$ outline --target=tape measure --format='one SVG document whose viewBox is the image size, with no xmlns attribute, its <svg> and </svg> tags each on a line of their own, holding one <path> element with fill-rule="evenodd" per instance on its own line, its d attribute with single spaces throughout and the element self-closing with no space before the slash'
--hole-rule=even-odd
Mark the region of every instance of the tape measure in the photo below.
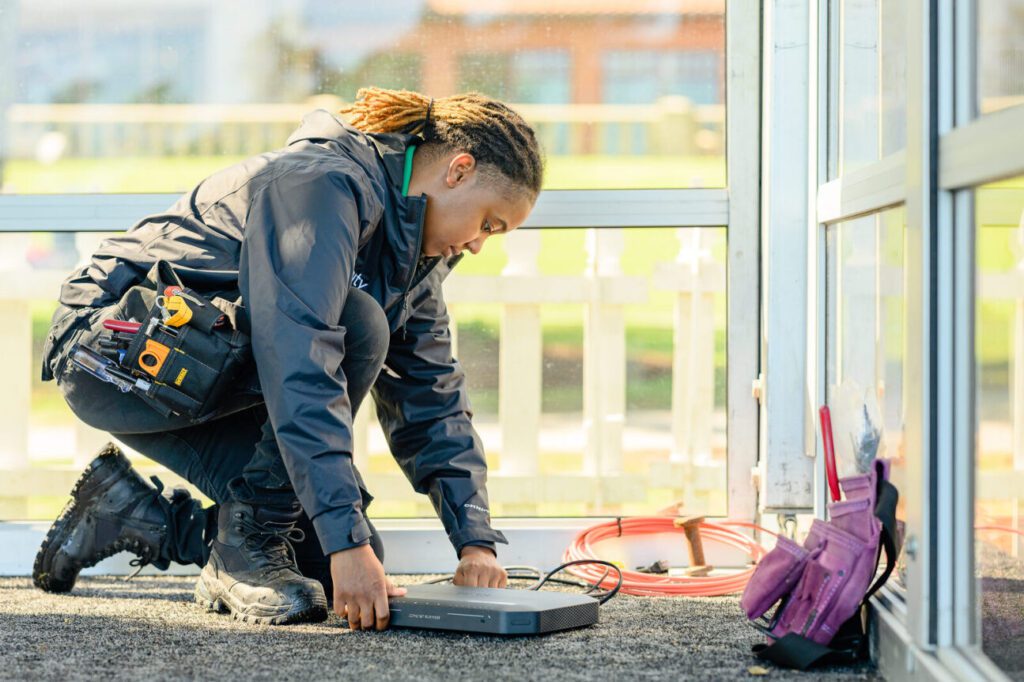
<svg viewBox="0 0 1024 682">
<path fill-rule="evenodd" d="M 138 358 L 138 363 L 142 370 L 154 377 L 157 377 L 170 352 L 170 348 L 151 339 L 146 339 L 145 346 Z"/>
</svg>

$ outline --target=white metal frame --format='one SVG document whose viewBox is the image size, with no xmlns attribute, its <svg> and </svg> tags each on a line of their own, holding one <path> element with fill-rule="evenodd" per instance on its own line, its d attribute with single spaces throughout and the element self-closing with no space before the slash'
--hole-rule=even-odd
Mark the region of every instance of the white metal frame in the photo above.
<svg viewBox="0 0 1024 682">
<path fill-rule="evenodd" d="M 810 210 L 810 161 L 813 148 L 809 143 L 809 105 L 811 82 L 809 38 L 810 4 L 771 0 L 765 3 L 764 19 L 762 205 L 763 356 L 762 401 L 762 458 L 760 464 L 760 508 L 766 512 L 793 513 L 812 511 L 814 504 L 813 490 L 814 450 L 809 448 L 808 433 L 812 419 L 806 406 L 808 392 L 808 340 L 806 334 L 793 331 L 808 329 L 808 268 L 809 248 L 807 228 Z"/>
<path fill-rule="evenodd" d="M 833 224 L 872 214 L 904 203 L 906 197 L 905 193 L 906 157 L 905 150 L 892 154 L 866 167 L 858 169 L 820 186 L 817 196 L 817 223 L 825 225 Z"/>
<path fill-rule="evenodd" d="M 728 250 L 727 394 L 728 512 L 732 519 L 754 519 L 757 512 L 757 491 L 751 483 L 751 473 L 757 465 L 759 449 L 759 407 L 751 393 L 751 383 L 758 376 L 761 350 L 760 288 L 761 254 L 760 250 L 761 216 L 761 62 L 762 32 L 760 2 L 752 3 L 747 0 L 726 0 L 727 167 L 729 191 Z"/>
<path fill-rule="evenodd" d="M 522 227 L 528 228 L 659 227 L 716 227 L 726 225 L 729 219 L 729 192 L 724 189 L 680 189 L 676 190 L 555 190 L 542 193 L 534 210 Z M 38 231 L 55 232 L 122 231 L 142 216 L 163 211 L 181 197 L 176 192 L 146 194 L 68 194 L 0 195 L 0 233 Z"/>
<path fill-rule="evenodd" d="M 907 232 L 907 338 L 905 350 L 906 423 L 905 448 L 908 453 L 908 485 L 900 494 L 907 503 L 908 590 L 884 589 L 874 602 L 879 667 L 887 679 L 968 680 L 1008 680 L 980 650 L 973 545 L 975 408 L 974 385 L 975 220 L 973 191 L 956 191 L 1024 173 L 1024 140 L 1006 133 L 1024 127 L 1024 106 L 977 118 L 975 99 L 976 2 L 952 0 L 913 0 L 907 4 L 907 148 L 867 166 L 836 177 L 837 71 L 838 0 L 818 0 L 818 16 L 810 21 L 812 36 L 818 31 L 817 58 L 824 73 L 818 77 L 819 94 L 810 104 L 819 107 L 816 141 L 827 150 L 816 157 L 820 183 L 810 241 L 822 249 L 821 228 L 905 203 Z M 820 318 L 809 337 L 818 354 L 816 368 L 823 373 L 826 350 L 819 341 L 828 321 Z M 810 280 L 820 294 L 826 273 L 820 259 L 809 259 L 819 267 Z"/>
</svg>

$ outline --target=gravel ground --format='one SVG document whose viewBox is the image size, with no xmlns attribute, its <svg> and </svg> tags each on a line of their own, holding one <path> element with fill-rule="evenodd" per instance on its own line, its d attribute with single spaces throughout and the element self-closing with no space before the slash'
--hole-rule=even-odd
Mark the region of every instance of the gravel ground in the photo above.
<svg viewBox="0 0 1024 682">
<path fill-rule="evenodd" d="M 304 679 L 329 677 L 365 680 L 543 680 L 726 680 L 767 678 L 774 680 L 879 680 L 869 665 L 803 675 L 758 663 L 748 651 L 759 638 L 743 620 L 736 597 L 684 599 L 617 597 L 602 607 L 601 622 L 594 627 L 533 638 L 503 638 L 404 630 L 375 633 L 346 631 L 335 616 L 323 624 L 276 627 L 246 625 L 203 610 L 192 602 L 193 577 L 139 577 L 129 582 L 113 577 L 82 578 L 73 593 L 52 596 L 32 588 L 29 578 L 0 578 L 0 679 L 26 680 L 141 679 L 151 680 L 204 679 Z M 409 584 L 425 577 L 397 577 L 397 583 Z M 765 665 L 764 673 L 751 666 Z"/>
<path fill-rule="evenodd" d="M 1013 679 L 1024 682 L 1024 562 L 1019 558 L 1014 558 L 989 546 L 981 545 L 979 556 L 981 573 L 980 586 L 982 597 L 982 639 L 984 652 Z"/>
</svg>

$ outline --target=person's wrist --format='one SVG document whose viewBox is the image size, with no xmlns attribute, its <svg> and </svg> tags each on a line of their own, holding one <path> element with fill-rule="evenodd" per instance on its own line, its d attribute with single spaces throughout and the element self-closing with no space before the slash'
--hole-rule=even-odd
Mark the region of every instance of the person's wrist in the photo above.
<svg viewBox="0 0 1024 682">
<path fill-rule="evenodd" d="M 459 554 L 459 559 L 474 555 L 481 555 L 490 556 L 496 558 L 496 551 L 486 546 L 474 545 L 468 545 L 463 547 Z"/>
<path fill-rule="evenodd" d="M 372 553 L 372 549 L 369 544 L 362 544 L 340 550 L 334 552 L 330 555 L 332 559 L 336 558 L 340 560 L 357 558 L 369 551 Z"/>
</svg>

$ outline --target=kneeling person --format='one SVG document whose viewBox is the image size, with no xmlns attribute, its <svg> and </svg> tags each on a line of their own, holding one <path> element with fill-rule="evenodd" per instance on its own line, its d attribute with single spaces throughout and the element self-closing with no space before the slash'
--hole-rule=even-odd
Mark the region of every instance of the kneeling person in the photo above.
<svg viewBox="0 0 1024 682">
<path fill-rule="evenodd" d="M 284 149 L 256 156 L 208 177 L 165 213 L 145 218 L 125 234 L 104 241 L 89 264 L 65 281 L 44 357 L 44 379 L 55 378 L 75 415 L 185 478 L 218 504 L 206 510 L 181 490 L 169 495 L 142 479 L 114 447 L 107 448 L 87 469 L 41 548 L 34 570 L 35 584 L 50 592 L 71 590 L 79 570 L 123 549 L 160 568 L 174 562 L 204 565 L 196 590 L 197 601 L 253 622 L 278 623 L 323 620 L 330 596 L 354 629 L 387 626 L 387 596 L 402 593 L 384 577 L 382 545 L 365 513 L 371 499 L 352 460 L 352 418 L 370 390 L 392 452 L 417 491 L 428 494 L 460 559 L 458 583 L 503 586 L 506 578 L 496 559 L 495 544 L 506 540 L 490 526 L 483 447 L 473 427 L 462 369 L 453 357 L 441 282 L 467 251 L 477 254 L 491 235 L 512 231 L 526 219 L 541 188 L 541 160 L 533 130 L 505 105 L 473 93 L 433 101 L 415 93 L 369 89 L 348 109 L 351 125 L 322 110 L 307 115 Z M 103 321 L 124 313 L 123 296 L 142 283 L 158 262 L 169 265 L 186 286 L 206 296 L 242 302 L 238 325 L 251 333 L 254 366 L 213 412 L 196 419 L 159 414 L 134 393 L 122 393 L 78 368 L 67 356 L 75 343 L 89 346 L 103 332 Z"/>
</svg>

